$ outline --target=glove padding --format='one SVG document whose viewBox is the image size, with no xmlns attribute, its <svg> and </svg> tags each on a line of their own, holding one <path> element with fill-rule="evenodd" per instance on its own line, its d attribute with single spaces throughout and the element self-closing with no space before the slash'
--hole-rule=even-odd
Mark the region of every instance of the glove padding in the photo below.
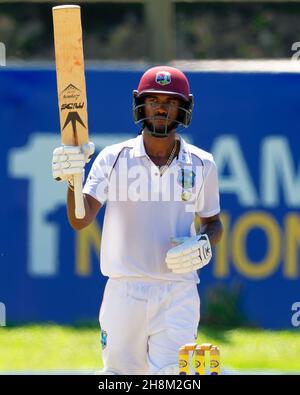
<svg viewBox="0 0 300 395">
<path fill-rule="evenodd" d="M 180 274 L 184 273 L 188 273 L 199 269 L 203 267 L 208 264 L 212 256 L 211 245 L 208 236 L 205 234 L 201 234 L 196 236 L 184 238 L 172 239 L 173 244 L 177 244 L 176 246 L 170 249 L 167 253 L 166 258 L 166 262 L 167 266 L 172 272 Z"/>
<path fill-rule="evenodd" d="M 55 148 L 53 152 L 52 167 L 53 178 L 58 181 L 67 181 L 72 184 L 73 180 L 73 176 L 77 174 L 83 174 L 85 164 L 89 162 L 95 150 L 95 146 L 92 142 L 88 142 L 90 143 L 80 146 L 62 146 Z"/>
</svg>

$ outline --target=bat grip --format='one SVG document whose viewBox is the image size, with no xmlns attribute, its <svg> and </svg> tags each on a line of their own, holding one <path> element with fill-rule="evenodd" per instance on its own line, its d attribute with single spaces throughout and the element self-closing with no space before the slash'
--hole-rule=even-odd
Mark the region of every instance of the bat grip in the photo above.
<svg viewBox="0 0 300 395">
<path fill-rule="evenodd" d="M 85 217 L 85 211 L 83 195 L 82 190 L 82 176 L 81 174 L 77 174 L 73 176 L 74 184 L 74 188 L 75 208 L 75 215 L 77 219 L 81 219 Z"/>
</svg>

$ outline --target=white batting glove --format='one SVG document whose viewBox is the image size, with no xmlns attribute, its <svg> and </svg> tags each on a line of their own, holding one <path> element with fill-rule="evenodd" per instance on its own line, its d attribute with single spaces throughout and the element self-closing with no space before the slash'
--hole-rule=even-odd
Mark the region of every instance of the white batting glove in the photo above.
<svg viewBox="0 0 300 395">
<path fill-rule="evenodd" d="M 89 162 L 95 150 L 95 146 L 92 142 L 88 142 L 90 143 L 80 146 L 62 146 L 55 148 L 53 152 L 52 167 L 53 178 L 58 181 L 67 181 L 73 186 L 73 176 L 79 174 L 83 174 L 85 164 Z"/>
<path fill-rule="evenodd" d="M 191 237 L 182 237 L 174 238 L 172 237 L 171 239 L 171 243 L 173 247 L 174 247 L 183 243 L 189 239 Z"/>
<path fill-rule="evenodd" d="M 205 234 L 201 234 L 196 236 L 184 238 L 173 238 L 172 243 L 177 245 L 168 251 L 166 257 L 166 262 L 167 266 L 172 272 L 180 274 L 192 272 L 201 268 L 208 264 L 212 256 L 211 245 L 208 236 Z"/>
</svg>

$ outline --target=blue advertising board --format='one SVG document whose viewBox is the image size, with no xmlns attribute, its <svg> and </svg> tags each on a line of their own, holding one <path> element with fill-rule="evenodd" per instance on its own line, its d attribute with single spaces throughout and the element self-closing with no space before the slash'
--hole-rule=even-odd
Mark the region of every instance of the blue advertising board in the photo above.
<svg viewBox="0 0 300 395">
<path fill-rule="evenodd" d="M 188 76 L 195 99 L 195 107 L 191 126 L 183 133 L 190 142 L 212 153 L 218 166 L 224 236 L 215 252 L 214 261 L 201 272 L 200 294 L 204 295 L 208 286 L 238 282 L 241 286 L 241 307 L 250 322 L 266 328 L 288 328 L 292 326 L 292 305 L 300 299 L 299 249 L 300 245 L 300 138 L 298 117 L 300 98 L 300 73 L 189 72 Z M 99 272 L 99 255 L 103 209 L 94 224 L 80 232 L 74 232 L 68 224 L 66 213 L 66 185 L 52 181 L 51 168 L 52 149 L 60 144 L 55 69 L 22 68 L 1 68 L 0 73 L 0 120 L 2 141 L 0 147 L 1 200 L 0 211 L 1 224 L 0 251 L 0 302 L 5 305 L 7 321 L 12 323 L 41 322 L 75 323 L 97 319 L 100 304 L 106 279 Z M 88 100 L 90 139 L 95 142 L 98 152 L 106 146 L 135 136 L 138 131 L 132 120 L 132 90 L 136 88 L 142 71 L 90 70 L 86 73 Z"/>
</svg>

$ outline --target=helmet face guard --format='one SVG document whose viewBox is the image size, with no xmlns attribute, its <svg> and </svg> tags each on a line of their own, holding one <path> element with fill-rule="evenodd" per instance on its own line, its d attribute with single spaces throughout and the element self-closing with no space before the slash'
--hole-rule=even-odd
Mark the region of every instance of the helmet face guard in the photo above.
<svg viewBox="0 0 300 395">
<path fill-rule="evenodd" d="M 152 135 L 158 137 L 166 137 L 171 131 L 180 127 L 185 128 L 190 125 L 194 103 L 193 96 L 190 92 L 189 83 L 187 77 L 180 70 L 173 67 L 165 66 L 158 66 L 148 69 L 143 75 L 139 83 L 138 89 L 133 91 L 133 116 L 135 123 L 147 128 Z M 167 108 L 167 115 L 162 116 L 158 115 L 146 116 L 145 107 L 145 98 L 148 96 L 158 95 L 161 94 L 167 95 L 179 99 L 180 103 L 176 119 L 172 119 L 170 115 L 171 105 L 166 104 L 162 105 Z M 163 126 L 155 126 L 160 123 Z M 162 120 L 166 121 L 163 124 Z"/>
<path fill-rule="evenodd" d="M 166 116 L 156 115 L 146 117 L 145 113 L 145 109 L 146 105 L 144 101 L 147 95 L 151 96 L 151 92 L 140 95 L 138 91 L 134 89 L 133 94 L 133 114 L 134 122 L 142 127 L 142 128 L 147 127 L 150 134 L 156 137 L 166 137 L 172 130 L 176 129 L 177 131 L 180 126 L 183 128 L 187 128 L 190 124 L 192 116 L 193 104 L 193 95 L 189 94 L 189 101 L 187 102 L 180 97 L 171 92 L 169 95 L 180 99 L 180 103 L 178 109 L 178 114 L 176 119 L 170 118 L 170 112 L 171 106 L 167 104 L 163 106 L 167 108 L 167 112 Z M 165 120 L 164 124 L 159 128 L 155 126 L 156 122 L 160 120 Z M 153 91 L 152 94 L 159 93 Z"/>
</svg>

